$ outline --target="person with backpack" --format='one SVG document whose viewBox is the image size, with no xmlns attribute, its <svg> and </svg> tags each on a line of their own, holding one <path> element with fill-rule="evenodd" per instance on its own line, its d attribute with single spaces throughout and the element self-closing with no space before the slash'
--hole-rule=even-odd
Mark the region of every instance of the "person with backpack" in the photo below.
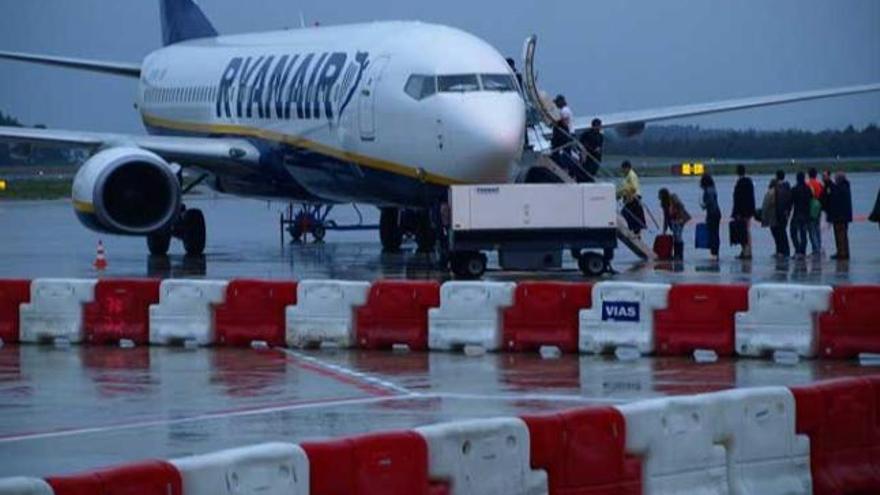
<svg viewBox="0 0 880 495">
<path fill-rule="evenodd" d="M 776 173 L 775 208 L 776 219 L 771 229 L 776 246 L 776 257 L 782 259 L 786 259 L 790 257 L 790 246 L 788 240 L 788 228 L 792 204 L 792 197 L 790 184 L 785 179 L 785 172 L 779 169 Z"/>
<path fill-rule="evenodd" d="M 824 195 L 824 184 L 818 177 L 818 172 L 816 168 L 810 168 L 808 172 L 808 178 L 806 182 L 813 196 L 810 202 L 810 221 L 807 226 L 807 231 L 812 251 L 813 257 L 822 257 L 821 227 L 821 214 L 823 207 L 822 199 Z"/>
<path fill-rule="evenodd" d="M 672 193 L 667 188 L 661 188 L 658 193 L 659 199 L 663 213 L 663 234 L 666 235 L 667 231 L 671 232 L 673 239 L 673 260 L 683 260 L 684 248 L 684 243 L 682 234 L 685 225 L 690 221 L 691 217 L 678 196 Z"/>
<path fill-rule="evenodd" d="M 806 182 L 806 175 L 802 172 L 798 172 L 796 178 L 796 183 L 791 193 L 792 199 L 792 213 L 790 229 L 790 233 L 795 252 L 796 259 L 802 259 L 806 256 L 807 234 L 809 224 L 812 222 L 811 211 L 811 201 L 815 199 L 813 195 L 812 191 Z"/>
</svg>

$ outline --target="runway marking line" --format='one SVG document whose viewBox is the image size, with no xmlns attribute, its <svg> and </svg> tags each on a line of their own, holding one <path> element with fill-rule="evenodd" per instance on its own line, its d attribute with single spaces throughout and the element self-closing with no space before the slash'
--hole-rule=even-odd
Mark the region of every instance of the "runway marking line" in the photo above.
<svg viewBox="0 0 880 495">
<path fill-rule="evenodd" d="M 328 363 L 320 359 L 289 349 L 277 347 L 276 349 L 284 354 L 291 362 L 300 367 L 333 379 L 345 384 L 352 385 L 363 391 L 379 397 L 398 396 L 418 397 L 420 394 L 391 382 L 366 373 L 361 372 L 339 365 Z"/>
</svg>

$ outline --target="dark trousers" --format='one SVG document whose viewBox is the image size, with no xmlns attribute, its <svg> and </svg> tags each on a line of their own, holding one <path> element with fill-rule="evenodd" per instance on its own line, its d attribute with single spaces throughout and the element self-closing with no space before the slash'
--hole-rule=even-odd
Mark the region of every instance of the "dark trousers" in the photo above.
<svg viewBox="0 0 880 495">
<path fill-rule="evenodd" d="M 634 199 L 624 205 L 623 211 L 623 215 L 626 220 L 629 229 L 636 234 L 638 234 L 645 229 L 646 225 L 644 210 L 639 199 Z"/>
<path fill-rule="evenodd" d="M 771 227 L 771 232 L 773 236 L 776 248 L 776 255 L 790 256 L 790 249 L 788 239 L 787 230 L 785 225 L 780 225 L 782 226 Z"/>
<path fill-rule="evenodd" d="M 709 247 L 710 253 L 714 256 L 718 256 L 720 248 L 720 223 L 721 219 L 720 215 L 707 215 L 706 221 L 709 240 Z"/>
<path fill-rule="evenodd" d="M 842 260 L 849 260 L 849 254 L 848 229 L 848 223 L 834 223 L 833 226 L 837 253 L 837 259 Z"/>
<path fill-rule="evenodd" d="M 792 220 L 790 227 L 791 232 L 790 233 L 793 246 L 794 246 L 795 254 L 800 255 L 806 255 L 808 222 L 799 220 Z"/>
</svg>

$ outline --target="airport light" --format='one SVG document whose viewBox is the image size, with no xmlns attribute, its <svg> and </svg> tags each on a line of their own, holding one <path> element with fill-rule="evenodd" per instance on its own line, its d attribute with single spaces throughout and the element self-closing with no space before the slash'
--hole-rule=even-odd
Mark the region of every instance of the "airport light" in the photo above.
<svg viewBox="0 0 880 495">
<path fill-rule="evenodd" d="M 690 163 L 683 163 L 681 167 L 681 171 L 682 175 L 692 175 L 692 169 L 693 171 L 692 164 Z"/>
<path fill-rule="evenodd" d="M 693 175 L 703 175 L 705 172 L 705 167 L 703 163 L 695 163 L 693 166 Z"/>
<path fill-rule="evenodd" d="M 6 191 L 7 187 L 7 183 L 6 180 L 0 179 L 0 192 Z"/>
</svg>

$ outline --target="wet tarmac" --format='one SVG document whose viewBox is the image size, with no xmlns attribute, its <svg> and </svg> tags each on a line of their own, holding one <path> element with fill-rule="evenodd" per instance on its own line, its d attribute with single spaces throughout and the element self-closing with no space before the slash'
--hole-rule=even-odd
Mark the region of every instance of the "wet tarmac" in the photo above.
<svg viewBox="0 0 880 495">
<path fill-rule="evenodd" d="M 331 278 L 373 280 L 379 278 L 443 278 L 449 275 L 437 269 L 431 258 L 413 253 L 411 247 L 400 254 L 382 254 L 376 231 L 330 232 L 324 244 L 282 244 L 278 220 L 286 205 L 217 195 L 205 195 L 188 199 L 187 204 L 204 210 L 208 224 L 207 255 L 196 258 L 183 257 L 181 244 L 174 242 L 171 257 L 149 257 L 144 239 L 100 235 L 87 230 L 79 224 L 68 201 L 38 202 L 0 202 L 0 277 L 93 277 L 98 275 L 92 267 L 98 238 L 104 240 L 110 265 L 101 276 L 207 277 L 211 278 L 254 277 L 280 279 Z M 614 263 L 618 279 L 682 282 L 687 281 L 792 281 L 804 283 L 880 283 L 880 231 L 876 224 L 865 221 L 880 187 L 880 174 L 851 174 L 855 213 L 859 220 L 850 227 L 852 261 L 839 263 L 828 259 L 834 250 L 830 227 L 823 225 L 824 258 L 799 261 L 771 259 L 772 241 L 768 230 L 753 226 L 755 260 L 748 262 L 734 260 L 739 248 L 728 247 L 726 227 L 722 224 L 722 261 L 711 262 L 708 251 L 692 249 L 695 222 L 690 223 L 684 234 L 687 244 L 685 265 L 645 264 L 621 246 Z M 698 179 L 644 179 L 643 186 L 645 200 L 657 216 L 661 213 L 653 200 L 659 187 L 667 187 L 680 195 L 696 218 L 700 217 Z M 573 259 L 566 256 L 562 270 L 544 273 L 519 273 L 490 271 L 486 277 L 500 279 L 544 278 L 581 280 Z M 718 178 L 722 211 L 729 211 L 733 177 Z M 331 218 L 342 224 L 358 222 L 357 213 L 349 206 L 338 206 Z M 378 223 L 376 208 L 361 207 L 366 223 Z M 767 178 L 760 176 L 754 180 L 760 195 Z M 496 256 L 490 256 L 490 268 L 495 265 Z"/>
<path fill-rule="evenodd" d="M 451 420 L 546 412 L 591 404 L 617 404 L 650 397 L 698 393 L 737 387 L 803 384 L 825 379 L 878 372 L 878 368 L 864 367 L 855 362 L 803 362 L 791 366 L 770 361 L 738 359 L 699 364 L 688 358 L 648 358 L 623 362 L 610 357 L 567 356 L 546 360 L 535 354 L 469 356 L 445 353 L 405 353 L 325 350 L 306 353 L 281 349 L 205 349 L 6 346 L 0 350 L 0 459 L 0 476 L 59 474 L 144 458 L 170 458 L 269 441 L 287 442 L 417 426 Z"/>
<path fill-rule="evenodd" d="M 830 378 L 880 372 L 853 362 L 810 361 L 788 366 L 765 360 L 731 359 L 701 365 L 688 358 L 646 358 L 630 361 L 581 356 L 543 359 L 537 354 L 467 356 L 460 354 L 375 352 L 327 350 L 307 353 L 287 350 L 66 347 L 0 347 L 0 471 L 0 476 L 59 474 L 142 458 L 169 458 L 276 440 L 289 442 L 429 424 L 448 420 L 543 412 L 591 404 L 621 403 L 649 397 L 697 393 L 736 387 L 806 384 Z M 168 257 L 148 257 L 143 239 L 99 236 L 78 225 L 68 201 L 42 202 L 0 202 L 0 277 L 178 277 L 304 279 L 446 278 L 427 257 L 410 253 L 382 255 L 375 232 L 330 232 L 325 244 L 289 244 L 280 240 L 278 215 L 286 205 L 204 194 L 187 202 L 204 210 L 209 223 L 207 256 L 192 260 L 176 253 Z M 875 224 L 859 221 L 851 225 L 852 262 L 840 264 L 827 259 L 778 263 L 770 259 L 771 240 L 767 230 L 754 228 L 756 259 L 750 263 L 734 261 L 735 252 L 724 243 L 721 263 L 710 262 L 707 252 L 688 248 L 685 266 L 645 265 L 623 250 L 617 252 L 617 280 L 733 282 L 790 281 L 801 283 L 880 283 L 880 232 Z M 653 199 L 661 186 L 679 193 L 693 213 L 699 212 L 697 180 L 644 180 L 644 197 Z M 852 175 L 855 215 L 865 217 L 872 206 L 880 180 L 880 173 Z M 583 280 L 569 259 L 563 270 L 543 273 L 490 272 L 486 278 Z M 110 267 L 100 274 L 92 268 L 97 239 L 104 239 Z M 723 211 L 728 211 L 733 178 L 719 179 Z M 351 207 L 340 207 L 333 218 L 343 223 L 357 220 Z M 375 209 L 364 209 L 367 223 L 377 221 Z M 833 241 L 827 228 L 823 231 L 827 254 Z M 693 224 L 684 233 L 692 244 Z M 758 190 L 767 181 L 758 178 Z"/>
</svg>

